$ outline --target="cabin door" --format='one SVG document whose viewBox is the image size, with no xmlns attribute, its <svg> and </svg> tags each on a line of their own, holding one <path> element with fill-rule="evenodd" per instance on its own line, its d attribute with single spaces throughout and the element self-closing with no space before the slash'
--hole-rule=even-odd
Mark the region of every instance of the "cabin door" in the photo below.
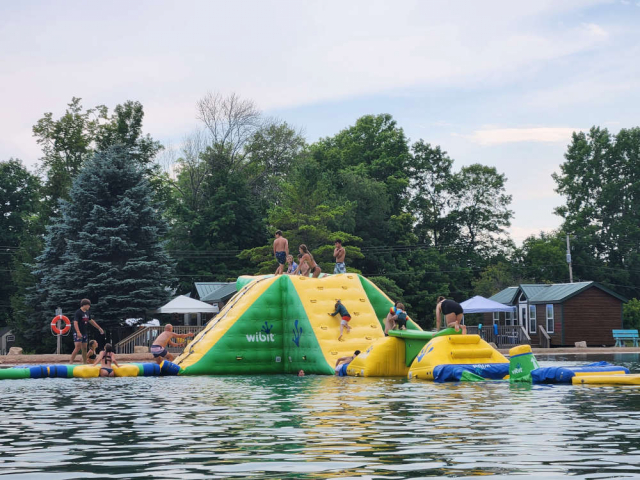
<svg viewBox="0 0 640 480">
<path fill-rule="evenodd" d="M 528 310 L 527 303 L 520 303 L 519 306 L 519 322 L 520 326 L 523 326 L 527 332 L 529 331 L 528 320 Z"/>
</svg>

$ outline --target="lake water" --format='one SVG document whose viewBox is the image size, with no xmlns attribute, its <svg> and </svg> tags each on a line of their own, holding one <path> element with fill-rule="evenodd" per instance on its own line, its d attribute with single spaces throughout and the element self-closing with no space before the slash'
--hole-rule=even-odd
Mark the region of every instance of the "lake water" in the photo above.
<svg viewBox="0 0 640 480">
<path fill-rule="evenodd" d="M 640 478 L 640 387 L 510 386 L 504 382 L 444 384 L 398 379 L 275 376 L 235 377 L 198 377 L 24 380 L 0 381 L 0 476 L 24 479 L 119 478 L 400 478 L 493 476 L 500 479 L 516 475 L 551 478 L 570 476 L 581 478 Z M 537 356 L 543 365 L 574 365 L 604 359 L 629 367 L 635 373 L 640 373 L 640 359 L 636 353 L 603 357 Z"/>
</svg>

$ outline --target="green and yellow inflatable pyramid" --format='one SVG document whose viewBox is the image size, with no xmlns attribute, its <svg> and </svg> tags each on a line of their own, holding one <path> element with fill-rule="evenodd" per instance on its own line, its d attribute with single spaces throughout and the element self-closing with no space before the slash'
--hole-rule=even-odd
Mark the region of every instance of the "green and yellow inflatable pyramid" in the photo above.
<svg viewBox="0 0 640 480">
<path fill-rule="evenodd" d="M 317 279 L 299 276 L 239 277 L 238 292 L 224 308 L 188 346 L 175 362 L 180 366 L 182 375 L 219 374 L 248 374 L 293 373 L 303 369 L 306 373 L 333 374 L 336 360 L 343 356 L 352 355 L 355 350 L 365 351 L 374 341 L 384 338 L 383 322 L 393 302 L 370 281 L 358 274 L 339 274 Z M 337 299 L 341 300 L 351 315 L 351 332 L 343 335 L 343 341 L 339 341 L 340 316 L 330 317 Z M 407 329 L 421 330 L 410 320 Z"/>
</svg>

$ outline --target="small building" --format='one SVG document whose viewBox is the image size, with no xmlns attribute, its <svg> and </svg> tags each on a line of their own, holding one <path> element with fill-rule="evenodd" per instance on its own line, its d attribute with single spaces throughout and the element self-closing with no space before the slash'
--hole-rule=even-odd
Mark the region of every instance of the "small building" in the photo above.
<svg viewBox="0 0 640 480">
<path fill-rule="evenodd" d="M 12 346 L 14 346 L 15 341 L 15 337 L 12 333 L 10 327 L 0 327 L 0 355 L 6 355 L 9 351 Z"/>
<path fill-rule="evenodd" d="M 588 346 L 613 346 L 615 342 L 611 330 L 623 328 L 623 304 L 628 300 L 597 282 L 578 282 L 558 284 L 523 284 L 516 287 L 508 287 L 489 298 L 502 304 L 516 306 L 516 312 L 485 314 L 485 324 L 510 325 L 519 325 L 524 327 L 531 338 L 531 345 L 541 345 L 542 328 L 549 335 L 551 346 L 573 346 L 575 342 L 586 341 Z"/>
<path fill-rule="evenodd" d="M 192 297 L 203 302 L 216 306 L 221 310 L 227 302 L 236 292 L 236 282 L 195 282 L 194 284 L 195 292 L 193 292 Z"/>
</svg>

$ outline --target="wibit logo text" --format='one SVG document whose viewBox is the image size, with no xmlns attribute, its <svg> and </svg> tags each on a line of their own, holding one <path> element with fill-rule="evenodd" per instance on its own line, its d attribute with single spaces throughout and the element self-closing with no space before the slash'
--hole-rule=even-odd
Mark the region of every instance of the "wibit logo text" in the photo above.
<svg viewBox="0 0 640 480">
<path fill-rule="evenodd" d="M 272 333 L 257 332 L 254 334 L 250 335 L 246 334 L 247 341 L 252 342 L 274 342 L 275 340 L 275 335 Z"/>
</svg>

